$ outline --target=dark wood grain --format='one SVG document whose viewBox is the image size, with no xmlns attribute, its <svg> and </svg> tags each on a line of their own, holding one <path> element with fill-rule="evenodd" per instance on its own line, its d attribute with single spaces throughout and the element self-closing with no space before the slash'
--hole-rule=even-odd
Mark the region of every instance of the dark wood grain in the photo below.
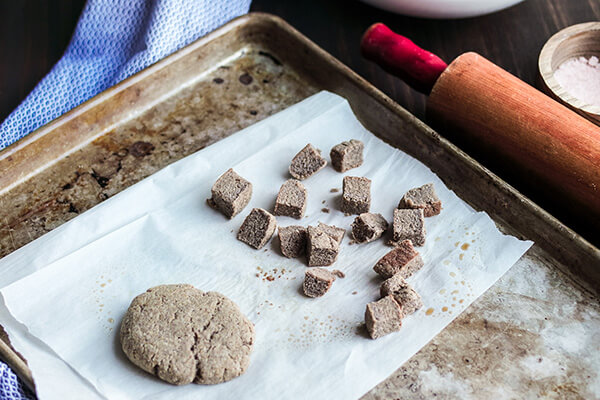
<svg viewBox="0 0 600 400">
<path fill-rule="evenodd" d="M 600 3 L 596 0 L 529 0 L 508 9 L 482 17 L 453 20 L 431 20 L 407 17 L 383 11 L 358 1 L 338 0 L 305 0 L 301 1 L 253 0 L 252 10 L 273 13 L 284 18 L 300 31 L 368 80 L 422 120 L 425 114 L 425 96 L 410 89 L 402 82 L 386 73 L 375 65 L 365 60 L 360 56 L 358 44 L 363 33 L 373 22 L 383 22 L 398 33 L 409 37 L 423 48 L 430 50 L 448 62 L 467 51 L 478 52 L 530 84 L 536 84 L 538 55 L 544 43 L 552 34 L 569 25 L 600 19 Z"/>
<path fill-rule="evenodd" d="M 254 0 L 250 10 L 268 12 L 281 16 L 308 37 L 374 84 L 388 95 L 420 118 L 424 118 L 425 98 L 360 56 L 358 46 L 361 35 L 369 25 L 377 21 L 384 22 L 399 33 L 409 36 L 417 43 L 449 61 L 466 51 L 476 51 L 531 84 L 536 84 L 538 54 L 544 42 L 555 32 L 569 25 L 600 19 L 600 3 L 596 0 L 530 0 L 503 11 L 482 17 L 454 20 L 431 20 L 407 17 L 386 12 L 354 0 L 306 0 L 300 1 Z M 85 1 L 81 0 L 60 0 L 49 2 L 42 0 L 26 0 L 17 2 L 1 1 L 0 7 L 0 119 L 4 119 L 26 96 L 40 79 L 48 72 L 65 50 Z"/>
<path fill-rule="evenodd" d="M 268 12 L 281 16 L 297 29 L 376 86 L 418 117 L 425 120 L 425 96 L 412 90 L 402 82 L 361 57 L 358 44 L 364 31 L 374 22 L 383 22 L 399 33 L 412 38 L 416 43 L 449 61 L 467 51 L 476 51 L 537 88 L 537 59 L 542 46 L 551 35 L 566 26 L 600 19 L 600 2 L 596 0 L 529 0 L 506 10 L 482 17 L 454 20 L 431 20 L 407 17 L 385 12 L 355 0 L 306 0 L 300 1 L 254 0 L 250 10 Z M 84 0 L 61 0 L 50 2 L 39 0 L 27 0 L 18 2 L 0 1 L 0 119 L 4 118 L 14 109 L 60 57 L 66 47 L 84 3 Z M 595 234 L 584 221 L 571 215 L 540 190 L 526 183 L 500 160 L 480 152 L 476 143 L 461 141 L 461 136 L 442 127 L 436 127 L 441 134 L 450 138 L 485 165 L 589 239 L 594 240 Z"/>
<path fill-rule="evenodd" d="M 38 81 L 43 78 L 62 55 L 72 35 L 75 26 L 85 2 L 81 0 L 58 0 L 54 1 L 40 0 L 20 0 L 18 1 L 0 1 L 0 120 L 4 120 L 10 113 L 27 95 L 35 86 Z"/>
</svg>

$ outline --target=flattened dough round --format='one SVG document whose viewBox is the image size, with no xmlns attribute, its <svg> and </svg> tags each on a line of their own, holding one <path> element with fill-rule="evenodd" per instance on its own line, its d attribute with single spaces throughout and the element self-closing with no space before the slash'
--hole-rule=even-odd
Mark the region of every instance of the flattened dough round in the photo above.
<svg viewBox="0 0 600 400">
<path fill-rule="evenodd" d="M 241 312 L 235 303 L 219 293 L 201 291 L 187 284 L 157 286 L 136 297 L 128 308 L 121 325 L 120 338 L 123 351 L 135 365 L 167 382 L 178 385 L 187 384 L 192 382 L 200 384 L 215 384 L 230 380 L 244 373 L 248 366 L 254 340 L 254 326 Z"/>
</svg>

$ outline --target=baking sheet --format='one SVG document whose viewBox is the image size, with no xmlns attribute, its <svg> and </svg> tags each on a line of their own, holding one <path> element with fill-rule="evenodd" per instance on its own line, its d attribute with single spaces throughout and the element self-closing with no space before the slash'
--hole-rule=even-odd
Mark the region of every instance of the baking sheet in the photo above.
<svg viewBox="0 0 600 400">
<path fill-rule="evenodd" d="M 65 237 L 58 234 L 41 239 L 10 257 L 22 265 L 10 264 L 17 273 L 3 276 L 3 283 L 27 275 L 21 270 L 32 258 L 30 247 L 38 254 L 45 248 L 53 248 L 54 262 L 47 266 L 40 260 L 31 267 L 43 269 L 3 289 L 2 294 L 12 314 L 105 396 L 121 398 L 163 395 L 219 397 L 223 395 L 253 398 L 261 396 L 298 397 L 298 392 L 310 397 L 344 398 L 360 396 L 396 369 L 499 278 L 532 244 L 499 234 L 489 216 L 475 212 L 452 193 L 424 165 L 380 141 L 358 124 L 345 100 L 329 93 L 322 93 L 167 168 L 60 228 L 77 237 L 75 243 L 63 246 Z M 322 299 L 307 299 L 298 292 L 305 268 L 300 262 L 279 256 L 274 241 L 266 251 L 255 251 L 235 240 L 234 234 L 250 208 L 230 222 L 203 204 L 213 182 L 229 166 L 254 183 L 254 195 L 250 205 L 270 209 L 292 156 L 309 141 L 326 152 L 335 144 L 352 137 L 366 142 L 365 165 L 346 174 L 373 178 L 373 210 L 389 217 L 400 196 L 409 188 L 433 181 L 444 204 L 442 215 L 427 219 L 428 241 L 422 252 L 427 266 L 410 280 L 424 298 L 425 308 L 407 319 L 401 332 L 375 341 L 365 338 L 361 325 L 365 304 L 377 298 L 379 281 L 370 268 L 389 249 L 382 242 L 348 246 L 348 236 L 336 266 L 348 275 L 335 283 L 331 292 Z M 217 290 L 234 299 L 257 326 L 257 343 L 248 374 L 226 384 L 209 387 L 190 386 L 183 388 L 170 387 L 133 368 L 122 356 L 115 338 L 119 320 L 133 297 L 154 284 L 188 282 L 206 290 Z M 309 192 L 309 208 L 302 224 L 331 223 L 348 228 L 352 220 L 337 211 L 338 193 L 331 193 L 330 188 L 341 188 L 341 175 L 328 167 L 305 182 Z M 84 232 L 113 212 L 111 224 L 100 223 L 100 234 Z M 42 302 L 21 294 L 43 291 L 48 301 Z M 40 388 L 42 371 L 32 363 L 33 374 Z M 294 219 L 278 218 L 280 225 L 296 224 Z"/>
</svg>

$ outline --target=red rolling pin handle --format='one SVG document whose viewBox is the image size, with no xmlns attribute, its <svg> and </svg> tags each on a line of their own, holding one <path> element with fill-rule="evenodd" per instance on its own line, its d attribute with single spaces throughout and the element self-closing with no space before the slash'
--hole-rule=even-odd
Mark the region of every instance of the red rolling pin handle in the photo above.
<svg viewBox="0 0 600 400">
<path fill-rule="evenodd" d="M 441 73 L 448 67 L 446 63 L 434 54 L 422 49 L 405 37 L 395 33 L 382 23 L 376 23 L 369 28 L 363 36 L 361 43 L 361 52 L 364 57 L 378 64 L 388 72 L 401 78 L 413 88 L 428 95 Z"/>
</svg>

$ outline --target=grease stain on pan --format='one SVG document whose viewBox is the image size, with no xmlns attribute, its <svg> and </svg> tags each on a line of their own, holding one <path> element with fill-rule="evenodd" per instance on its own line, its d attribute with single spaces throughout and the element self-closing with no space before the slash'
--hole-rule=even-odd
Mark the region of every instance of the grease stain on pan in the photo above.
<svg viewBox="0 0 600 400">
<path fill-rule="evenodd" d="M 198 81 L 188 86 L 182 85 L 182 89 L 128 121 L 123 121 L 87 145 L 65 157 L 30 178 L 26 184 L 18 185 L 0 197 L 0 202 L 16 206 L 3 209 L 3 218 L 0 222 L 0 258 L 8 254 L 169 164 L 197 151 L 239 130 L 290 106 L 316 92 L 316 88 L 299 78 L 295 72 L 276 58 L 265 56 L 266 51 L 250 48 L 238 58 L 230 61 L 224 68 L 218 68 Z M 105 107 L 123 107 L 116 103 Z"/>
</svg>

